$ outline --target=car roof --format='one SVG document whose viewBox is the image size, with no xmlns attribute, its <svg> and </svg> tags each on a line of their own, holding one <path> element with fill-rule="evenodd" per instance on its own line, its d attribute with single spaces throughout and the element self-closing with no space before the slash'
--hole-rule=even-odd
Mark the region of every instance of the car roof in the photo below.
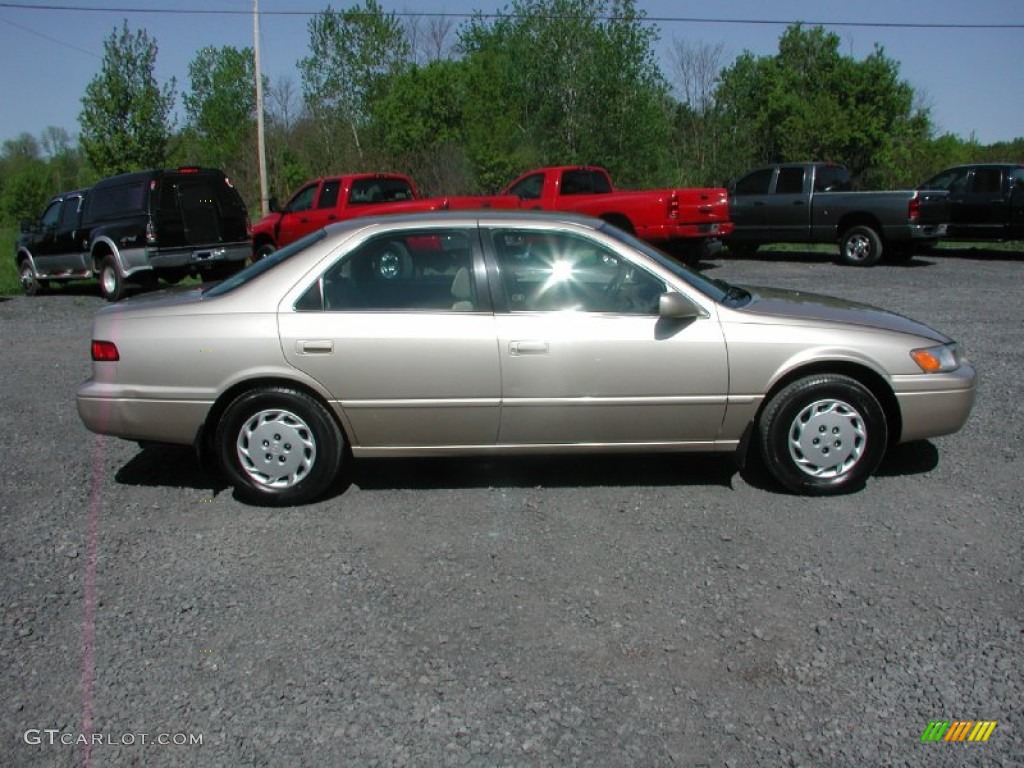
<svg viewBox="0 0 1024 768">
<path fill-rule="evenodd" d="M 325 230 L 330 234 L 381 226 L 396 227 L 424 225 L 435 226 L 447 223 L 451 225 L 483 223 L 489 225 L 520 225 L 563 223 L 595 229 L 602 225 L 602 220 L 592 217 L 573 213 L 534 210 L 522 211 L 497 210 L 482 208 L 456 211 L 438 211 L 380 215 L 359 217 L 328 225 Z"/>
</svg>

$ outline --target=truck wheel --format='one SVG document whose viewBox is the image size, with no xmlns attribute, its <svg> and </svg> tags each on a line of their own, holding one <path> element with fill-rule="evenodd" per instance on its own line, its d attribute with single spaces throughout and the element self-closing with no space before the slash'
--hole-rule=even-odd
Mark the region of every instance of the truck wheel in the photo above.
<svg viewBox="0 0 1024 768">
<path fill-rule="evenodd" d="M 259 261 L 265 258 L 277 250 L 273 243 L 263 242 L 255 248 L 252 258 L 253 262 Z"/>
<path fill-rule="evenodd" d="M 883 248 L 881 239 L 875 230 L 865 225 L 857 225 L 850 228 L 843 234 L 840 244 L 840 262 L 848 266 L 856 266 L 867 267 L 875 265 L 882 257 Z"/>
<path fill-rule="evenodd" d="M 124 297 L 126 288 L 125 281 L 118 270 L 116 262 L 112 255 L 108 255 L 102 258 L 100 269 L 100 287 L 102 296 L 109 301 L 114 302 L 119 300 Z"/>
<path fill-rule="evenodd" d="M 757 423 L 761 454 L 772 475 L 790 491 L 810 495 L 833 495 L 859 488 L 878 465 L 884 454 L 888 438 L 887 422 L 882 408 L 872 393 L 855 379 L 840 375 L 825 374 L 809 376 L 795 381 L 781 390 L 768 402 Z"/>
<path fill-rule="evenodd" d="M 26 296 L 36 296 L 45 291 L 48 285 L 48 281 L 41 281 L 36 278 L 30 263 L 27 259 L 23 259 L 19 265 L 19 281 Z"/>
</svg>

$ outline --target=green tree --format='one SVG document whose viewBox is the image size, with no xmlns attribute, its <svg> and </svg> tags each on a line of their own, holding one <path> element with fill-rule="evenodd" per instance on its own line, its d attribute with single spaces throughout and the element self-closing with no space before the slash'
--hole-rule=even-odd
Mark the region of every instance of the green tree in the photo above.
<svg viewBox="0 0 1024 768">
<path fill-rule="evenodd" d="M 715 97 L 719 128 L 728 131 L 735 173 L 761 162 L 808 159 L 833 160 L 847 164 L 856 176 L 906 153 L 908 147 L 928 139 L 931 129 L 928 111 L 914 107 L 914 89 L 899 77 L 899 64 L 886 56 L 881 46 L 863 60 L 839 54 L 840 37 L 819 27 L 807 29 L 794 24 L 782 34 L 777 55 L 757 57 L 747 51 L 722 73 Z"/>
<path fill-rule="evenodd" d="M 253 52 L 250 48 L 239 49 L 232 46 L 215 47 L 209 46 L 198 51 L 189 66 L 191 91 L 183 95 L 186 118 L 186 134 L 194 143 L 198 162 L 227 170 L 233 176 L 252 164 L 255 153 L 255 74 Z"/>
<path fill-rule="evenodd" d="M 477 71 L 481 88 L 470 91 L 477 103 L 468 105 L 469 119 L 482 121 L 468 132 L 469 152 L 476 162 L 484 161 L 497 148 L 500 156 L 526 155 L 544 163 L 588 162 L 604 164 L 626 184 L 656 181 L 666 169 L 670 128 L 668 89 L 654 59 L 657 30 L 646 23 L 634 0 L 514 0 L 511 9 L 492 19 L 477 14 L 461 32 L 460 41 L 467 63 Z M 497 136 L 485 127 L 496 119 L 504 129 Z M 494 147 L 496 140 L 505 146 Z"/>
<path fill-rule="evenodd" d="M 361 164 L 364 157 L 362 133 L 368 122 L 372 98 L 380 94 L 389 77 L 407 67 L 409 62 L 409 47 L 401 24 L 393 14 L 385 14 L 376 0 L 366 0 L 365 8 L 357 5 L 343 12 L 336 12 L 330 7 L 309 21 L 310 55 L 298 61 L 306 105 L 320 131 L 324 161 L 330 166 L 352 156 Z M 340 125 L 348 134 L 347 138 L 337 129 Z M 346 153 L 349 146 L 355 151 Z"/>
<path fill-rule="evenodd" d="M 160 87 L 154 74 L 158 46 L 144 30 L 130 31 L 126 20 L 120 30 L 115 29 L 104 43 L 104 54 L 101 70 L 87 85 L 79 118 L 80 128 L 80 143 L 89 161 L 102 176 L 164 164 L 168 155 L 168 146 L 173 130 L 171 115 L 175 99 L 175 80 Z"/>
</svg>

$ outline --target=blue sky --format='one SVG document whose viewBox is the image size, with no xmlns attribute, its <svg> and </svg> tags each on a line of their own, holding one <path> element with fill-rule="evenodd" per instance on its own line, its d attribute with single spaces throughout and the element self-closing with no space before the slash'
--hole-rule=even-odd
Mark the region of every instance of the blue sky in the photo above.
<svg viewBox="0 0 1024 768">
<path fill-rule="evenodd" d="M 736 0 L 715 2 L 682 0 L 637 0 L 640 7 L 660 30 L 659 55 L 668 71 L 667 53 L 675 39 L 724 45 L 726 64 L 745 49 L 762 56 L 775 53 L 784 25 L 754 21 L 848 23 L 873 26 L 829 26 L 841 37 L 843 52 L 863 59 L 878 43 L 901 65 L 901 73 L 929 106 L 937 129 L 988 143 L 1024 136 L 1024 0 L 996 0 L 972 4 L 961 0 L 863 0 L 858 3 L 829 0 Z M 48 124 L 77 133 L 80 102 L 86 84 L 100 69 L 104 39 L 126 18 L 133 29 L 144 27 L 159 45 L 157 77 L 177 79 L 179 90 L 188 83 L 187 66 L 198 50 L 211 46 L 250 46 L 253 39 L 252 0 L 26 0 L 22 3 L 0 3 L 0 69 L 5 75 L 0 85 L 0 142 L 26 131 L 37 136 Z M 290 75 L 297 90 L 300 82 L 294 62 L 306 54 L 308 14 L 264 16 L 261 23 L 264 73 L 273 80 Z M 490 12 L 508 5 L 496 0 L 379 0 L 386 10 L 402 13 L 436 13 L 467 14 L 475 10 Z M 328 6 L 323 0 L 260 0 L 260 11 L 317 12 Z M 21 8 L 12 5 L 59 5 L 77 8 L 100 7 L 124 9 L 119 11 L 49 10 Z M 138 12 L 171 8 L 177 11 L 232 10 L 239 15 Z M 930 28 L 887 25 L 958 25 L 996 25 L 996 29 Z M 719 19 L 716 24 L 692 19 Z M 336 10 L 350 4 L 335 1 Z"/>
</svg>

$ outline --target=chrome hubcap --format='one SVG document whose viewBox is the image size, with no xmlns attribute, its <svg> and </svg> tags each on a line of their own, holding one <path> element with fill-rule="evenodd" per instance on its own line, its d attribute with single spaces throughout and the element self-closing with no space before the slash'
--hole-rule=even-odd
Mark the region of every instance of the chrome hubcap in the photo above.
<svg viewBox="0 0 1024 768">
<path fill-rule="evenodd" d="M 316 445 L 311 429 L 303 420 L 291 412 L 275 409 L 262 411 L 254 415 L 243 424 L 239 432 L 236 444 L 237 453 L 241 466 L 255 483 L 269 488 L 290 488 L 308 476 L 316 460 Z"/>
<path fill-rule="evenodd" d="M 116 288 L 117 277 L 112 268 L 107 267 L 102 270 L 102 282 L 104 290 L 108 294 L 112 294 Z"/>
<path fill-rule="evenodd" d="M 846 253 L 849 258 L 856 261 L 862 261 L 868 258 L 871 248 L 870 239 L 862 235 L 858 235 L 848 240 L 846 246 Z"/>
<path fill-rule="evenodd" d="M 835 478 L 847 473 L 859 462 L 865 452 L 867 436 L 863 418 L 856 409 L 844 402 L 833 400 L 819 400 L 804 408 L 797 416 L 790 427 L 788 444 L 790 455 L 795 463 L 804 473 L 817 478 Z"/>
</svg>

